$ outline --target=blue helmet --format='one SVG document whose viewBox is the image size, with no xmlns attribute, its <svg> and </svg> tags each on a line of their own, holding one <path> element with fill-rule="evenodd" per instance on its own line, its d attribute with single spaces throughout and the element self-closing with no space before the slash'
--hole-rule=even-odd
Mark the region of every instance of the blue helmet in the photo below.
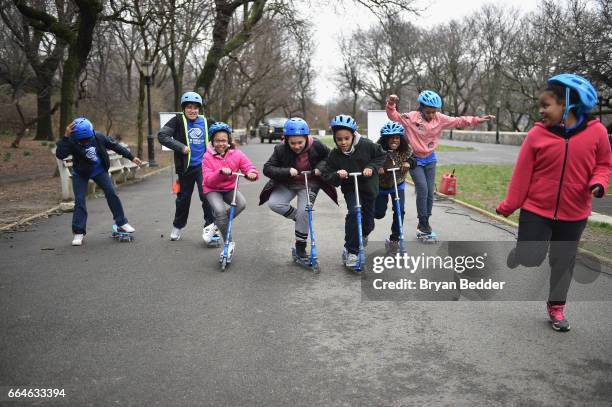
<svg viewBox="0 0 612 407">
<path fill-rule="evenodd" d="M 331 120 L 330 125 L 334 132 L 339 129 L 347 129 L 354 133 L 357 129 L 357 124 L 355 120 L 351 116 L 347 115 L 338 115 Z"/>
<path fill-rule="evenodd" d="M 381 137 L 398 135 L 403 136 L 404 134 L 404 130 L 403 126 L 396 122 L 390 121 L 386 123 L 383 126 L 380 131 L 380 135 Z"/>
<path fill-rule="evenodd" d="M 284 136 L 308 136 L 310 133 L 309 126 L 304 119 L 295 117 L 296 118 L 291 118 L 285 122 L 284 127 Z"/>
<path fill-rule="evenodd" d="M 220 131 L 223 131 L 227 133 L 231 136 L 232 132 L 232 128 L 227 124 L 223 122 L 214 122 L 208 129 L 210 139 L 213 140 L 216 133 Z"/>
<path fill-rule="evenodd" d="M 439 109 L 442 107 L 442 99 L 437 93 L 430 90 L 423 90 L 419 95 L 417 99 L 418 102 L 423 105 Z"/>
<path fill-rule="evenodd" d="M 88 119 L 83 117 L 78 117 L 73 122 L 74 126 L 71 135 L 74 140 L 84 140 L 90 138 L 94 136 L 94 129 L 92 123 Z"/>
<path fill-rule="evenodd" d="M 194 103 L 199 105 L 200 107 L 203 106 L 203 100 L 201 96 L 197 93 L 192 91 L 184 93 L 181 97 L 181 107 L 184 108 L 185 104 L 190 103 Z"/>
<path fill-rule="evenodd" d="M 588 80 L 576 74 L 562 74 L 551 77 L 547 82 L 549 84 L 559 84 L 566 87 L 566 107 L 564 115 L 564 120 L 566 119 L 569 111 L 572 107 L 576 109 L 576 113 L 580 115 L 588 113 L 597 105 L 598 101 L 596 90 Z M 569 98 L 570 88 L 578 94 L 580 101 L 578 104 L 570 105 Z"/>
</svg>

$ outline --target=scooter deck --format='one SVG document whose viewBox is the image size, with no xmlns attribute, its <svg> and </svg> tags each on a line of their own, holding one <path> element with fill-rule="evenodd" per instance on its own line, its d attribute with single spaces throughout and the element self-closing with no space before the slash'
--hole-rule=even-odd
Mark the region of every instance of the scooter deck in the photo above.
<svg viewBox="0 0 612 407">
<path fill-rule="evenodd" d="M 314 272 L 314 273 L 318 273 L 320 272 L 320 268 L 318 262 L 318 260 L 314 259 L 313 260 L 310 256 L 306 258 L 302 258 L 297 256 L 296 251 L 294 247 L 292 247 L 292 257 L 294 262 L 302 267 L 306 268 Z"/>
<path fill-rule="evenodd" d="M 416 236 L 418 240 L 424 243 L 436 243 L 438 242 L 438 238 L 436 232 L 426 233 L 418 232 L 417 230 Z"/>
<path fill-rule="evenodd" d="M 134 237 L 133 233 L 127 232 L 119 231 L 116 225 L 113 225 L 112 230 L 111 237 L 121 242 L 130 242 L 134 241 Z"/>
</svg>

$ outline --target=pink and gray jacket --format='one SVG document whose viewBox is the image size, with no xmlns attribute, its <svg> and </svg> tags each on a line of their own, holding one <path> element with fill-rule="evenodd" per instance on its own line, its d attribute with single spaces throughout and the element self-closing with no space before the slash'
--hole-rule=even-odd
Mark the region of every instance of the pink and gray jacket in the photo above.
<svg viewBox="0 0 612 407">
<path fill-rule="evenodd" d="M 206 150 L 202 164 L 203 178 L 203 191 L 205 194 L 211 192 L 227 192 L 234 189 L 235 181 L 235 177 L 221 174 L 220 170 L 225 167 L 230 168 L 234 173 L 239 171 L 246 175 L 249 171 L 257 174 L 257 180 L 259 177 L 259 172 L 249 159 L 240 150 L 234 149 L 230 149 L 222 156 L 216 153 L 212 145 L 210 143 Z"/>
<path fill-rule="evenodd" d="M 395 103 L 388 102 L 386 106 L 386 112 L 389 119 L 401 124 L 404 128 L 409 143 L 413 149 L 414 155 L 419 158 L 423 158 L 432 154 L 437 146 L 443 130 L 450 129 L 476 126 L 479 122 L 477 117 L 471 116 L 451 117 L 438 112 L 434 118 L 428 122 L 424 119 L 419 111 L 413 111 L 401 115 L 397 112 Z"/>
</svg>

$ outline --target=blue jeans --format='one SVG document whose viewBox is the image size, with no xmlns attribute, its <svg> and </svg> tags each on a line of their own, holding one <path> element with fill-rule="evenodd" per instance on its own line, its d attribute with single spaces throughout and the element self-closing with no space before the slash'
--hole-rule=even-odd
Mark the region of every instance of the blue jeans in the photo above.
<svg viewBox="0 0 612 407">
<path fill-rule="evenodd" d="M 356 199 L 355 192 L 350 192 L 345 194 L 344 195 L 348 212 L 345 218 L 345 247 L 349 253 L 358 254 L 359 250 L 359 241 L 357 217 L 357 211 L 355 207 L 356 203 Z M 362 232 L 365 239 L 374 229 L 374 204 L 376 197 L 371 197 L 360 194 L 359 200 L 360 199 L 362 218 Z"/>
<path fill-rule="evenodd" d="M 377 219 L 381 219 L 385 217 L 386 212 L 388 205 L 389 197 L 391 197 L 391 203 L 393 210 L 393 220 L 390 238 L 391 241 L 399 241 L 400 235 L 400 229 L 394 199 L 395 201 L 395 192 L 389 194 L 385 193 L 381 193 L 376 197 L 374 216 Z M 402 221 L 404 220 L 404 210 L 405 194 L 403 189 L 399 190 L 398 189 L 399 203 Z"/>
<path fill-rule="evenodd" d="M 73 171 L 72 177 L 73 189 L 75 197 L 75 205 L 72 222 L 72 230 L 74 234 L 86 234 L 87 215 L 86 202 L 87 188 L 89 179 L 81 176 Z M 111 178 L 107 172 L 104 171 L 93 178 L 93 180 L 104 192 L 108 205 L 112 213 L 116 225 L 121 226 L 128 222 L 127 218 L 125 217 L 121 202 L 113 186 Z"/>
<path fill-rule="evenodd" d="M 434 196 L 436 169 L 436 162 L 425 165 L 427 166 L 419 166 L 409 171 L 415 185 L 417 214 L 419 220 L 426 220 L 431 216 L 432 212 Z"/>
</svg>

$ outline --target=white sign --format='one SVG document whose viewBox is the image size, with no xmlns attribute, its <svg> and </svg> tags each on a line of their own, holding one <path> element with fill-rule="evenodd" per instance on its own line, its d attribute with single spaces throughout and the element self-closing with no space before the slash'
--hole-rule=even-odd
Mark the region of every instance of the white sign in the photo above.
<svg viewBox="0 0 612 407">
<path fill-rule="evenodd" d="M 380 136 L 380 131 L 384 124 L 390 120 L 387 117 L 386 111 L 382 110 L 368 110 L 367 117 L 367 121 L 368 137 L 372 142 L 377 142 Z"/>
<path fill-rule="evenodd" d="M 178 114 L 182 113 L 180 112 L 160 112 L 159 114 L 160 130 L 170 119 Z M 162 145 L 162 151 L 172 151 L 172 150 Z"/>
</svg>

